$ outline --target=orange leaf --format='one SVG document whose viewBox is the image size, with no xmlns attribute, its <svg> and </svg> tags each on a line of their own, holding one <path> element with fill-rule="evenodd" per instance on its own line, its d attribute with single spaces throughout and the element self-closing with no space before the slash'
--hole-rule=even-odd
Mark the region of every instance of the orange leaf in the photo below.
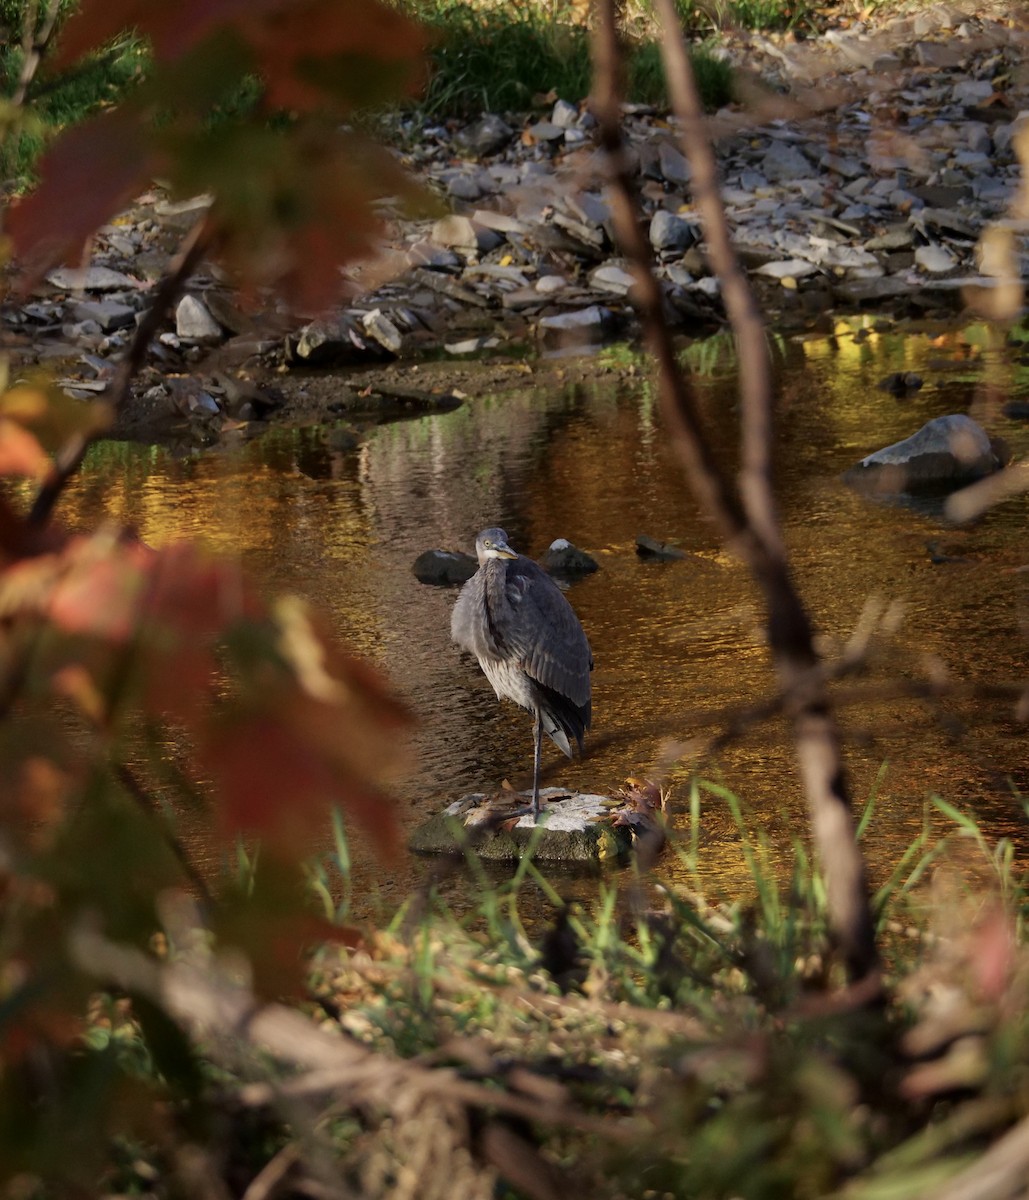
<svg viewBox="0 0 1029 1200">
<path fill-rule="evenodd" d="M 124 642 L 132 636 L 137 626 L 139 600 L 144 590 L 146 560 L 153 552 L 139 545 L 113 544 L 108 537 L 75 539 L 64 553 L 63 562 L 66 568 L 56 581 L 46 606 L 47 616 L 64 632 L 94 636 L 117 642 Z"/>
<path fill-rule="evenodd" d="M 38 480 L 47 477 L 52 467 L 52 462 L 34 435 L 14 421 L 0 417 L 0 475 L 14 475 L 34 478 Z"/>
</svg>

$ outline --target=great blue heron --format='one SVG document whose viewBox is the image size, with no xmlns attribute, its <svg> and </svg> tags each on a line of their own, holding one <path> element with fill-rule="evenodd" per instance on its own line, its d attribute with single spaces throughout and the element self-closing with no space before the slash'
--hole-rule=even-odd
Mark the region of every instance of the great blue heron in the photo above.
<svg viewBox="0 0 1029 1200">
<path fill-rule="evenodd" d="M 591 725 L 590 671 L 594 665 L 588 641 L 575 612 L 555 582 L 536 562 L 512 551 L 502 528 L 487 528 L 476 536 L 477 573 L 463 585 L 451 616 L 452 639 L 475 656 L 499 699 L 508 698 L 535 715 L 532 815 L 539 820 L 539 784 L 543 732 L 568 756 L 572 756 L 569 738 L 574 738 L 581 753 L 584 733 Z"/>
</svg>

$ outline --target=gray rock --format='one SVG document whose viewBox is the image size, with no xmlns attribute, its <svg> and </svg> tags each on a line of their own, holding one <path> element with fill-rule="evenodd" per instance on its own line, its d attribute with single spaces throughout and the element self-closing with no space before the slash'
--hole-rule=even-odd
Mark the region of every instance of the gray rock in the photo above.
<svg viewBox="0 0 1029 1200">
<path fill-rule="evenodd" d="M 424 551 L 417 557 L 412 567 L 413 572 L 419 581 L 426 584 L 440 586 L 461 584 L 471 578 L 478 568 L 477 560 L 472 556 L 465 553 L 438 549 Z"/>
<path fill-rule="evenodd" d="M 760 165 L 765 178 L 770 182 L 777 183 L 787 182 L 811 176 L 811 164 L 801 151 L 790 145 L 780 142 L 772 142 L 762 159 Z"/>
<path fill-rule="evenodd" d="M 595 572 L 599 569 L 599 565 L 593 557 L 562 538 L 554 540 L 540 560 L 540 564 L 552 575 L 571 578 Z"/>
<path fill-rule="evenodd" d="M 54 287 L 67 291 L 112 291 L 135 287 L 138 282 L 124 273 L 102 266 L 90 266 L 84 270 L 76 268 L 60 267 L 48 273 L 45 279 Z"/>
<path fill-rule="evenodd" d="M 605 227 L 611 218 L 610 208 L 603 198 L 590 192 L 584 191 L 574 191 L 568 193 L 561 198 L 562 202 L 574 217 L 585 224 L 589 224 L 598 228 Z"/>
<path fill-rule="evenodd" d="M 485 194 L 474 176 L 462 172 L 454 172 L 444 179 L 448 195 L 452 198 L 467 201 L 474 201 L 480 199 Z"/>
<path fill-rule="evenodd" d="M 986 80 L 964 79 L 955 85 L 951 91 L 952 102 L 969 107 L 973 107 L 990 98 L 994 90 L 992 82 Z"/>
<path fill-rule="evenodd" d="M 977 423 L 965 414 L 952 414 L 931 419 L 911 436 L 867 456 L 845 474 L 845 482 L 878 492 L 896 493 L 955 488 L 995 472 L 1000 465 L 989 437 Z"/>
<path fill-rule="evenodd" d="M 700 230 L 691 222 L 664 209 L 658 209 L 652 217 L 649 232 L 650 243 L 657 252 L 664 255 L 681 254 L 700 241 Z"/>
<path fill-rule="evenodd" d="M 452 251 L 425 239 L 420 239 L 412 244 L 407 251 L 408 264 L 412 267 L 425 267 L 430 269 L 454 272 L 461 270 L 463 265 L 462 260 Z"/>
<path fill-rule="evenodd" d="M 635 284 L 635 277 L 628 271 L 616 264 L 606 264 L 590 272 L 588 279 L 591 288 L 625 296 Z"/>
<path fill-rule="evenodd" d="M 595 863 L 616 860 L 629 854 L 632 843 L 630 830 L 604 820 L 609 814 L 611 802 L 609 797 L 568 792 L 558 788 L 545 788 L 540 791 L 542 813 L 540 826 L 536 826 L 528 814 L 515 819 L 504 816 L 513 806 L 524 807 L 531 801 L 531 793 L 502 793 L 500 797 L 488 797 L 482 792 L 463 797 L 415 829 L 409 841 L 410 849 L 417 853 L 453 853 L 471 842 L 480 858 L 492 861 L 512 861 L 520 858 L 531 840 L 534 858 L 541 861 L 568 863 Z"/>
<path fill-rule="evenodd" d="M 536 282 L 535 287 L 535 291 L 542 295 L 550 295 L 564 290 L 568 285 L 567 280 L 563 276 L 552 274 L 547 274 L 539 278 Z"/>
<path fill-rule="evenodd" d="M 135 323 L 137 309 L 113 299 L 96 301 L 81 301 L 73 304 L 71 309 L 74 320 L 96 326 L 105 333 L 131 326 Z"/>
<path fill-rule="evenodd" d="M 565 128 L 550 121 L 539 121 L 528 127 L 527 132 L 535 141 L 547 143 L 562 140 L 565 134 Z"/>
<path fill-rule="evenodd" d="M 667 182 L 676 187 L 685 187 L 690 182 L 690 169 L 688 161 L 676 145 L 669 141 L 661 141 L 658 150 L 658 164 L 661 174 Z"/>
<path fill-rule="evenodd" d="M 944 69 L 948 69 L 959 65 L 968 55 L 967 48 L 958 43 L 929 42 L 919 41 L 913 46 L 913 52 L 916 63 L 921 66 Z"/>
<path fill-rule="evenodd" d="M 361 321 L 365 332 L 391 354 L 398 354 L 401 348 L 403 341 L 402 335 L 396 326 L 380 309 L 376 308 L 362 315 Z"/>
<path fill-rule="evenodd" d="M 223 340 L 223 330 L 199 298 L 187 293 L 179 302 L 176 308 L 175 317 L 176 334 L 183 342 L 200 343 L 215 343 Z"/>
<path fill-rule="evenodd" d="M 454 141 L 459 148 L 478 157 L 488 156 L 501 150 L 514 137 L 514 130 L 496 114 L 485 114 L 480 120 L 462 130 L 455 136 Z"/>
</svg>

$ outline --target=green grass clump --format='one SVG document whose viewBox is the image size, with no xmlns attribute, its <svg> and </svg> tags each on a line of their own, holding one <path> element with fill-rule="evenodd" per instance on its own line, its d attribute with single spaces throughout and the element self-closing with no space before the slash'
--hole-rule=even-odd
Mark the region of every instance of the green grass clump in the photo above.
<svg viewBox="0 0 1029 1200">
<path fill-rule="evenodd" d="M 538 97 L 555 94 L 575 103 L 589 94 L 591 79 L 589 32 L 584 25 L 559 21 L 535 3 L 514 3 L 495 8 L 484 8 L 465 3 L 441 0 L 430 13 L 419 7 L 417 14 L 432 34 L 430 81 L 422 102 L 426 112 L 433 117 L 473 116 L 481 112 L 526 111 L 539 104 Z M 646 39 L 630 47 L 628 57 L 628 99 L 641 103 L 661 104 L 667 101 L 658 45 Z M 702 99 L 708 109 L 718 108 L 730 99 L 730 67 L 702 49 L 694 49 L 692 55 Z"/>
<path fill-rule="evenodd" d="M 6 117 L 0 142 L 0 188 L 7 193 L 25 191 L 34 181 L 34 166 L 51 139 L 62 130 L 114 104 L 144 78 L 149 55 L 144 44 L 137 38 L 124 38 L 78 68 L 55 80 L 38 74 L 30 89 L 25 108 L 19 112 L 0 112 L 0 121 Z M 0 104 L 11 97 L 17 84 L 22 61 L 21 47 L 8 45 L 0 48 Z"/>
</svg>

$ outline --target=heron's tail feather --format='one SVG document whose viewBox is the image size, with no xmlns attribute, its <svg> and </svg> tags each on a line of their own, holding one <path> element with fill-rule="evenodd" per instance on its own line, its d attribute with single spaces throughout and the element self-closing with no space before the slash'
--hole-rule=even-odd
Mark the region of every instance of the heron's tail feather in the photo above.
<svg viewBox="0 0 1029 1200">
<path fill-rule="evenodd" d="M 540 716 L 543 730 L 566 756 L 573 757 L 570 739 L 574 738 L 581 754 L 583 747 L 583 737 L 590 724 L 591 712 L 590 703 L 580 706 L 556 692 L 537 685 L 540 693 Z"/>
</svg>

